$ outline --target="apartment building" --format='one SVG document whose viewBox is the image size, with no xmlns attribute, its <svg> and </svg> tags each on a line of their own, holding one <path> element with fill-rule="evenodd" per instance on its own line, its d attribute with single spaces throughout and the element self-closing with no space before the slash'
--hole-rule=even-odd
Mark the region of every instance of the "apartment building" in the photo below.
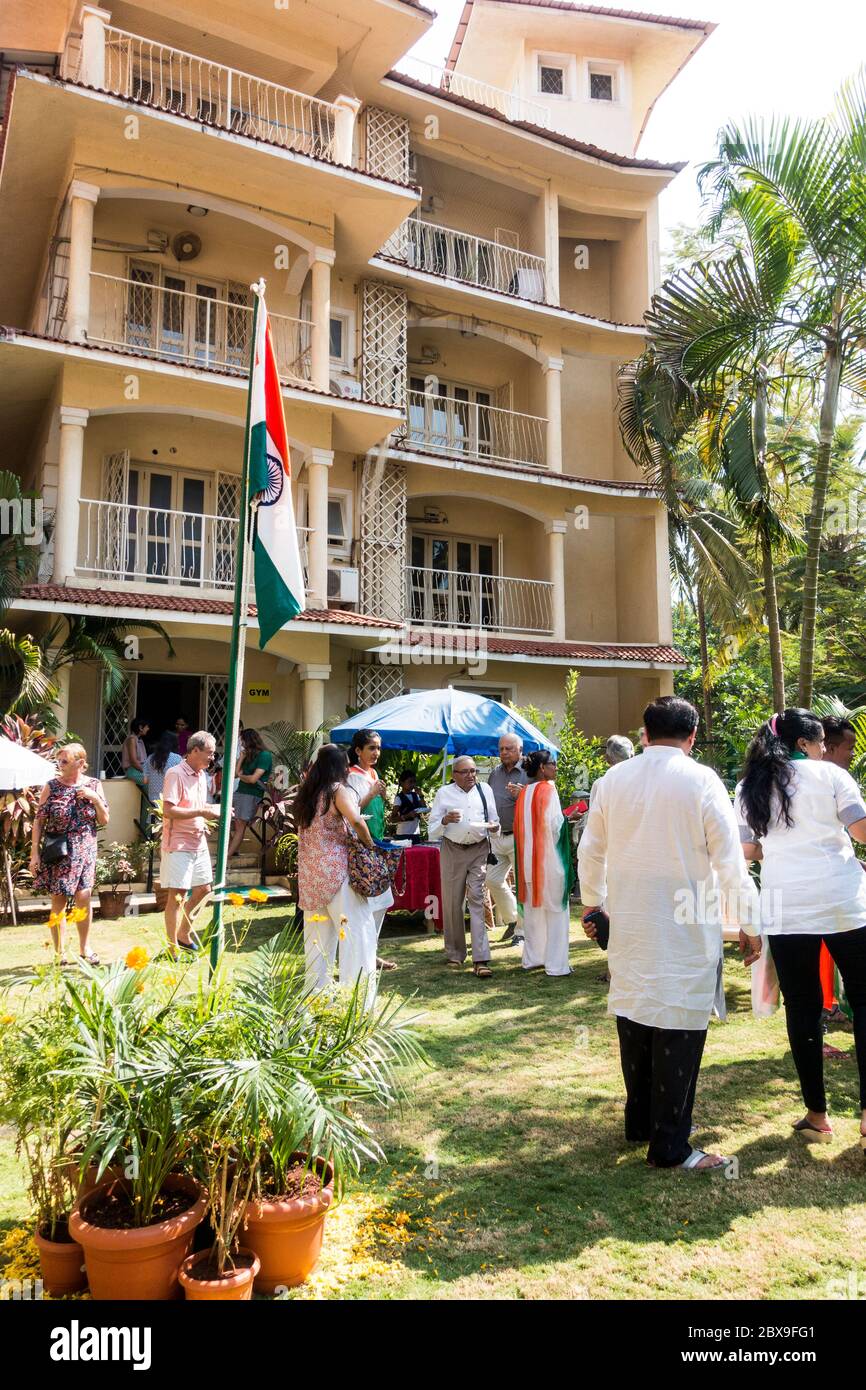
<svg viewBox="0 0 866 1390">
<path fill-rule="evenodd" d="M 38 577 L 15 604 L 14 622 L 33 631 L 59 612 L 163 623 L 175 650 L 145 631 L 131 647 L 123 693 L 107 705 L 94 667 L 68 672 L 61 712 L 109 779 L 119 773 L 119 748 L 130 714 L 223 727 L 253 282 L 264 276 L 282 382 L 310 606 L 260 654 L 252 622 L 242 715 L 248 724 L 284 719 L 307 728 L 402 690 L 454 684 L 561 710 L 566 669 L 580 668 L 579 717 L 596 734 L 636 727 L 646 699 L 670 690 L 679 658 L 672 645 L 666 514 L 623 453 L 615 418 L 617 368 L 642 350 L 642 316 L 658 279 L 657 197 L 681 168 L 634 154 L 653 104 L 712 30 L 712 25 L 547 0 L 467 0 L 446 66 L 434 69 L 408 56 L 434 18 L 417 0 L 143 0 L 100 8 L 67 0 L 5 0 L 0 21 L 2 119 L 0 179 L 0 417 L 7 465 L 41 493 L 51 522 Z"/>
</svg>

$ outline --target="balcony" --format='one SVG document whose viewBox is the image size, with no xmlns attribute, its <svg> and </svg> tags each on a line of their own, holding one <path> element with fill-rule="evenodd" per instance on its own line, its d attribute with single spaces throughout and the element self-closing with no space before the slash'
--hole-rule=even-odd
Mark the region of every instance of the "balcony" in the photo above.
<svg viewBox="0 0 866 1390">
<path fill-rule="evenodd" d="M 61 62 L 61 77 L 140 104 L 154 110 L 184 116 L 198 123 L 268 143 L 290 151 L 338 164 L 351 165 L 355 108 L 326 101 L 106 24 L 93 15 L 81 36 L 71 38 Z"/>
<path fill-rule="evenodd" d="M 407 394 L 407 423 L 395 432 L 396 446 L 409 450 L 414 449 L 482 462 L 527 464 L 539 467 L 546 467 L 546 419 L 469 400 L 410 390 Z"/>
<path fill-rule="evenodd" d="M 386 243 L 380 254 L 415 269 L 534 302 L 547 302 L 547 280 L 545 258 L 452 228 L 411 217 Z"/>
<path fill-rule="evenodd" d="M 151 282 L 144 278 L 117 277 L 91 271 L 91 302 L 88 343 L 126 349 L 178 364 L 247 373 L 249 362 L 253 308 L 240 298 L 218 299 L 216 291 L 204 294 Z M 311 381 L 311 322 L 282 315 L 268 314 L 279 374 L 284 384 L 301 384 Z M 66 285 L 55 285 L 54 303 L 60 310 L 51 312 L 45 329 L 53 336 L 65 337 Z"/>
<path fill-rule="evenodd" d="M 553 632 L 553 583 L 505 576 L 483 575 L 461 571 L 432 568 L 408 567 L 406 571 L 407 609 L 412 624 L 417 626 L 483 630 L 490 632 L 530 634 L 549 637 Z"/>
<path fill-rule="evenodd" d="M 513 93 L 454 70 L 413 58 L 406 58 L 401 61 L 397 76 L 402 74 L 428 87 L 437 89 L 495 111 L 510 121 L 522 121 L 547 129 L 551 127 L 551 109 L 544 104 L 525 99 Z"/>
<path fill-rule="evenodd" d="M 204 590 L 230 591 L 234 589 L 238 518 L 168 510 L 94 499 L 81 499 L 80 506 L 77 575 L 103 581 L 148 584 Z M 298 528 L 299 543 L 306 568 L 308 528 Z"/>
</svg>

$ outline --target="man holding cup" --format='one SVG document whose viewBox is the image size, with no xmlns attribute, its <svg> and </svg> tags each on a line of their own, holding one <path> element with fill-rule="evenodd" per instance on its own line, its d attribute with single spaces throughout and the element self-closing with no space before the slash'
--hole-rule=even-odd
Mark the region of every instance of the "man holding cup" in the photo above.
<svg viewBox="0 0 866 1390">
<path fill-rule="evenodd" d="M 440 841 L 442 906 L 446 963 L 453 968 L 461 968 L 467 955 L 463 913 L 464 897 L 468 898 L 471 932 L 473 969 L 477 978 L 490 978 L 490 950 L 484 914 L 484 894 L 488 858 L 491 854 L 490 834 L 499 832 L 500 826 L 492 791 L 477 781 L 477 771 L 472 757 L 460 756 L 453 762 L 451 783 L 439 789 L 434 798 L 428 826 L 429 841 Z"/>
</svg>

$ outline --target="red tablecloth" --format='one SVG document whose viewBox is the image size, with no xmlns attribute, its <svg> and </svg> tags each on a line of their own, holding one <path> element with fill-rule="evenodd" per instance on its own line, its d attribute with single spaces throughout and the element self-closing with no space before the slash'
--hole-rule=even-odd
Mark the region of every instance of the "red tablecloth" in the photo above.
<svg viewBox="0 0 866 1390">
<path fill-rule="evenodd" d="M 432 925 L 436 931 L 442 931 L 440 854 L 438 846 L 417 845 L 407 847 L 404 852 L 405 878 L 405 891 L 399 895 L 394 887 L 394 911 L 426 912 L 428 928 Z M 397 875 L 397 887 L 403 883 L 404 868 L 402 864 Z"/>
</svg>

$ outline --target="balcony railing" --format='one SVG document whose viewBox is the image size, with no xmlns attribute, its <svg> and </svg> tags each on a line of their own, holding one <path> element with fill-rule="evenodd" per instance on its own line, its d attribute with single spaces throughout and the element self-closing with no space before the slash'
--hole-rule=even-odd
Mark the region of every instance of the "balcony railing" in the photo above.
<svg viewBox="0 0 866 1390">
<path fill-rule="evenodd" d="M 91 271 L 91 304 L 88 342 L 127 348 L 165 360 L 192 366 L 248 371 L 253 308 L 239 299 L 225 299 L 153 283 L 143 278 L 124 278 Z M 279 374 L 285 383 L 310 381 L 311 377 L 310 347 L 312 323 L 280 314 L 268 314 Z M 64 316 L 52 315 L 48 330 L 62 336 Z M 55 292 L 55 300 L 65 307 L 65 295 Z"/>
<path fill-rule="evenodd" d="M 523 121 L 546 129 L 551 127 L 551 112 L 547 105 L 529 100 L 461 72 L 409 57 L 402 60 L 398 74 L 402 72 L 407 76 L 429 87 L 433 87 L 496 111 L 511 121 Z"/>
<path fill-rule="evenodd" d="M 476 629 L 507 633 L 515 632 L 542 635 L 552 635 L 552 583 L 504 576 L 489 576 L 450 570 L 410 567 L 407 571 L 407 610 L 413 624 L 423 626 Z"/>
<path fill-rule="evenodd" d="M 210 590 L 230 590 L 234 589 L 238 518 L 168 510 L 94 499 L 80 500 L 78 574 L 104 580 L 134 582 Z M 299 544 L 305 565 L 308 529 L 298 528 Z"/>
<path fill-rule="evenodd" d="M 449 227 L 411 218 L 398 229 L 384 246 L 381 254 L 417 269 L 536 302 L 546 301 L 546 267 L 544 258 Z"/>
<path fill-rule="evenodd" d="M 545 467 L 546 419 L 503 409 L 474 401 L 465 401 L 425 392 L 409 391 L 407 395 L 407 422 L 395 436 L 401 447 L 484 461 L 519 463 Z"/>
<path fill-rule="evenodd" d="M 104 28 L 104 61 L 94 83 L 92 71 L 87 71 L 85 45 L 79 40 L 70 42 L 62 61 L 61 76 L 72 81 L 81 81 L 128 100 L 137 101 L 153 109 L 189 117 L 194 121 L 277 145 L 286 149 L 326 160 L 337 160 L 337 108 L 331 103 L 106 24 Z"/>
</svg>

